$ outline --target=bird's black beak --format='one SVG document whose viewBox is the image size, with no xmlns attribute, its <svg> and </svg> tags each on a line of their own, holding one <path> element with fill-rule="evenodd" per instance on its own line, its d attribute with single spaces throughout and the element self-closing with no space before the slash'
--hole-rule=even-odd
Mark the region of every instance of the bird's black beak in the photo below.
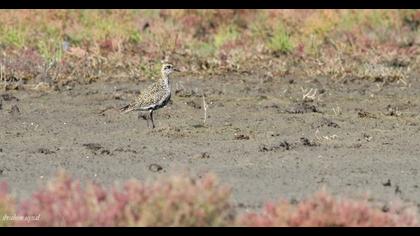
<svg viewBox="0 0 420 236">
<path fill-rule="evenodd" d="M 178 69 L 174 68 L 173 70 L 177 72 L 182 72 Z"/>
</svg>

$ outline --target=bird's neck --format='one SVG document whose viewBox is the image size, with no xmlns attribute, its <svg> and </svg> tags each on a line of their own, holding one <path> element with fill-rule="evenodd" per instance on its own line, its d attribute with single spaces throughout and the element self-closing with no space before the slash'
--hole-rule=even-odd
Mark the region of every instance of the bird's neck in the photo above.
<svg viewBox="0 0 420 236">
<path fill-rule="evenodd" d="M 161 81 L 163 84 L 164 85 L 168 87 L 170 87 L 170 80 L 169 75 L 163 74 L 162 73 Z"/>
</svg>

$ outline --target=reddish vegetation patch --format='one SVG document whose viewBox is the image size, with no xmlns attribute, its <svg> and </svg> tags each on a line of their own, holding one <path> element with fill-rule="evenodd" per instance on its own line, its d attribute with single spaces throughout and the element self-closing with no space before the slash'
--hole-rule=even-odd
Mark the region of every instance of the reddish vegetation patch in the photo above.
<svg viewBox="0 0 420 236">
<path fill-rule="evenodd" d="M 228 201 L 229 189 L 216 185 L 214 177 L 210 175 L 198 180 L 188 178 L 176 177 L 153 184 L 145 184 L 135 181 L 128 181 L 120 191 L 114 188 L 109 191 L 97 184 L 90 184 L 84 189 L 78 181 L 72 180 L 69 176 L 62 174 L 45 188 L 34 194 L 32 198 L 20 204 L 17 215 L 40 215 L 40 221 L 19 221 L 17 225 L 30 226 L 207 226 L 222 226 L 230 223 L 231 208 Z"/>
<path fill-rule="evenodd" d="M 113 188 L 108 190 L 97 184 L 90 183 L 86 187 L 82 187 L 79 181 L 74 180 L 64 173 L 60 173 L 54 180 L 34 194 L 30 199 L 20 202 L 16 207 L 13 199 L 7 192 L 7 186 L 3 183 L 0 187 L 0 213 L 4 215 L 25 217 L 19 220 L 2 220 L 2 225 L 9 226 L 13 225 L 18 226 L 414 226 L 418 225 L 416 214 L 396 209 L 392 209 L 386 212 L 371 206 L 365 201 L 360 201 L 336 198 L 323 191 L 295 205 L 283 201 L 278 204 L 267 204 L 264 210 L 260 213 L 253 213 L 237 214 L 230 200 L 230 190 L 216 182 L 214 176 L 208 175 L 200 179 L 194 179 L 186 177 L 176 177 L 147 184 L 136 181 L 128 181 L 122 189 Z"/>
<path fill-rule="evenodd" d="M 356 226 L 360 227 L 377 226 L 417 226 L 416 216 L 408 213 L 401 213 L 397 211 L 384 212 L 379 209 L 372 208 L 367 202 L 336 198 L 324 192 L 319 192 L 312 197 L 300 203 L 296 206 L 291 205 L 290 203 L 282 202 L 278 204 L 267 204 L 263 212 L 244 215 L 239 221 L 241 225 L 252 226 L 319 226 L 323 227 L 330 226 Z"/>
</svg>

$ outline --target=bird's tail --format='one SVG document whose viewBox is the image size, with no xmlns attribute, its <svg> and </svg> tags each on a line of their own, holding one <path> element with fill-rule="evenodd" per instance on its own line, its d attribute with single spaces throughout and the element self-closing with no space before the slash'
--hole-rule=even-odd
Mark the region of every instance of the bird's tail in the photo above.
<svg viewBox="0 0 420 236">
<path fill-rule="evenodd" d="M 132 111 L 134 107 L 134 106 L 131 105 L 133 104 L 129 104 L 125 106 L 121 108 L 120 107 L 120 112 L 122 113 L 126 113 Z"/>
</svg>

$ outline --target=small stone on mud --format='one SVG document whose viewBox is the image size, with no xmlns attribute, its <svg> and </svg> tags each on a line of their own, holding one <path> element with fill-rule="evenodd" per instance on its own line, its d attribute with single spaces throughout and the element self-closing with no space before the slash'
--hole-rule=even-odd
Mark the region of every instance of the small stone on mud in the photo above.
<svg viewBox="0 0 420 236">
<path fill-rule="evenodd" d="M 387 182 L 381 184 L 386 187 L 392 186 L 391 185 L 391 180 L 389 179 L 388 178 Z"/>
<path fill-rule="evenodd" d="M 261 101 L 262 100 L 267 100 L 268 98 L 268 97 L 264 95 L 261 95 L 257 97 L 257 100 Z"/>
<path fill-rule="evenodd" d="M 211 157 L 210 156 L 207 152 L 203 152 L 201 155 L 202 160 L 203 159 L 207 159 Z"/>
<path fill-rule="evenodd" d="M 300 140 L 303 146 L 319 146 L 319 144 L 313 141 L 311 141 L 307 138 L 305 137 L 301 137 Z"/>
<path fill-rule="evenodd" d="M 199 123 L 199 124 L 192 125 L 192 127 L 197 128 L 202 128 L 206 127 L 203 123 Z"/>
<path fill-rule="evenodd" d="M 356 109 L 357 112 L 358 110 L 358 117 L 361 118 L 375 118 L 377 117 L 373 114 L 369 112 L 365 111 L 362 109 Z"/>
<path fill-rule="evenodd" d="M 275 103 L 270 102 L 265 105 L 263 105 L 263 108 L 268 109 L 275 108 L 273 109 L 278 109 L 281 107 L 279 105 Z"/>
<path fill-rule="evenodd" d="M 210 156 L 207 152 L 203 152 L 203 153 L 198 154 L 193 157 L 196 159 L 209 159 L 210 157 Z"/>
<path fill-rule="evenodd" d="M 122 100 L 122 95 L 119 93 L 115 94 L 113 94 L 113 99 L 118 100 Z"/>
<path fill-rule="evenodd" d="M 289 202 L 289 203 L 293 205 L 297 205 L 299 203 L 297 199 L 292 197 Z"/>
<path fill-rule="evenodd" d="M 401 116 L 401 112 L 399 111 L 398 107 L 390 105 L 389 105 L 385 108 L 387 109 L 387 113 L 385 115 L 389 116 L 393 116 L 397 117 Z"/>
<path fill-rule="evenodd" d="M 109 150 L 105 149 L 101 151 L 101 154 L 110 155 L 111 153 Z"/>
<path fill-rule="evenodd" d="M 114 151 L 119 152 L 130 152 L 135 154 L 138 152 L 135 150 L 130 149 L 116 148 L 118 149 L 114 149 Z M 145 146 L 143 146 L 143 149 L 145 149 Z"/>
<path fill-rule="evenodd" d="M 55 153 L 55 152 L 50 150 L 46 148 L 40 148 L 36 151 L 39 153 L 46 154 L 46 155 Z"/>
<path fill-rule="evenodd" d="M 381 208 L 382 212 L 386 212 L 384 213 L 389 212 L 390 209 L 388 205 L 385 204 L 382 208 L 382 210 Z"/>
<path fill-rule="evenodd" d="M 296 103 L 290 106 L 285 111 L 288 113 L 292 114 L 296 114 L 311 113 L 311 112 L 316 113 L 321 113 L 315 104 L 311 104 L 308 102 L 298 102 L 300 103 Z"/>
<path fill-rule="evenodd" d="M 123 148 L 116 148 L 118 149 L 114 149 L 114 151 L 121 152 L 125 151 L 124 150 Z"/>
<path fill-rule="evenodd" d="M 348 147 L 352 148 L 358 148 L 362 147 L 362 144 L 358 143 L 354 144 L 353 144 Z"/>
<path fill-rule="evenodd" d="M 372 140 L 372 136 L 369 135 L 365 133 L 363 133 L 363 138 L 368 142 L 370 142 Z"/>
<path fill-rule="evenodd" d="M 157 164 L 150 164 L 148 169 L 153 172 L 158 172 L 164 169 L 163 168 L 163 167 Z"/>
<path fill-rule="evenodd" d="M 235 133 L 234 136 L 236 140 L 249 140 L 250 138 L 248 135 L 240 134 Z"/>
<path fill-rule="evenodd" d="M 282 149 L 285 150 L 289 150 L 293 147 L 286 141 L 281 142 L 280 144 L 271 146 L 272 147 L 268 147 L 265 145 L 263 145 L 259 147 L 259 151 L 261 152 L 274 151 Z"/>
<path fill-rule="evenodd" d="M 88 149 L 92 151 L 97 151 L 103 148 L 100 144 L 96 143 L 86 143 L 88 144 L 83 144 L 83 146 L 84 146 Z"/>
<path fill-rule="evenodd" d="M 395 190 L 395 194 L 401 194 L 402 192 L 399 186 L 397 185 L 396 184 Z"/>
</svg>

